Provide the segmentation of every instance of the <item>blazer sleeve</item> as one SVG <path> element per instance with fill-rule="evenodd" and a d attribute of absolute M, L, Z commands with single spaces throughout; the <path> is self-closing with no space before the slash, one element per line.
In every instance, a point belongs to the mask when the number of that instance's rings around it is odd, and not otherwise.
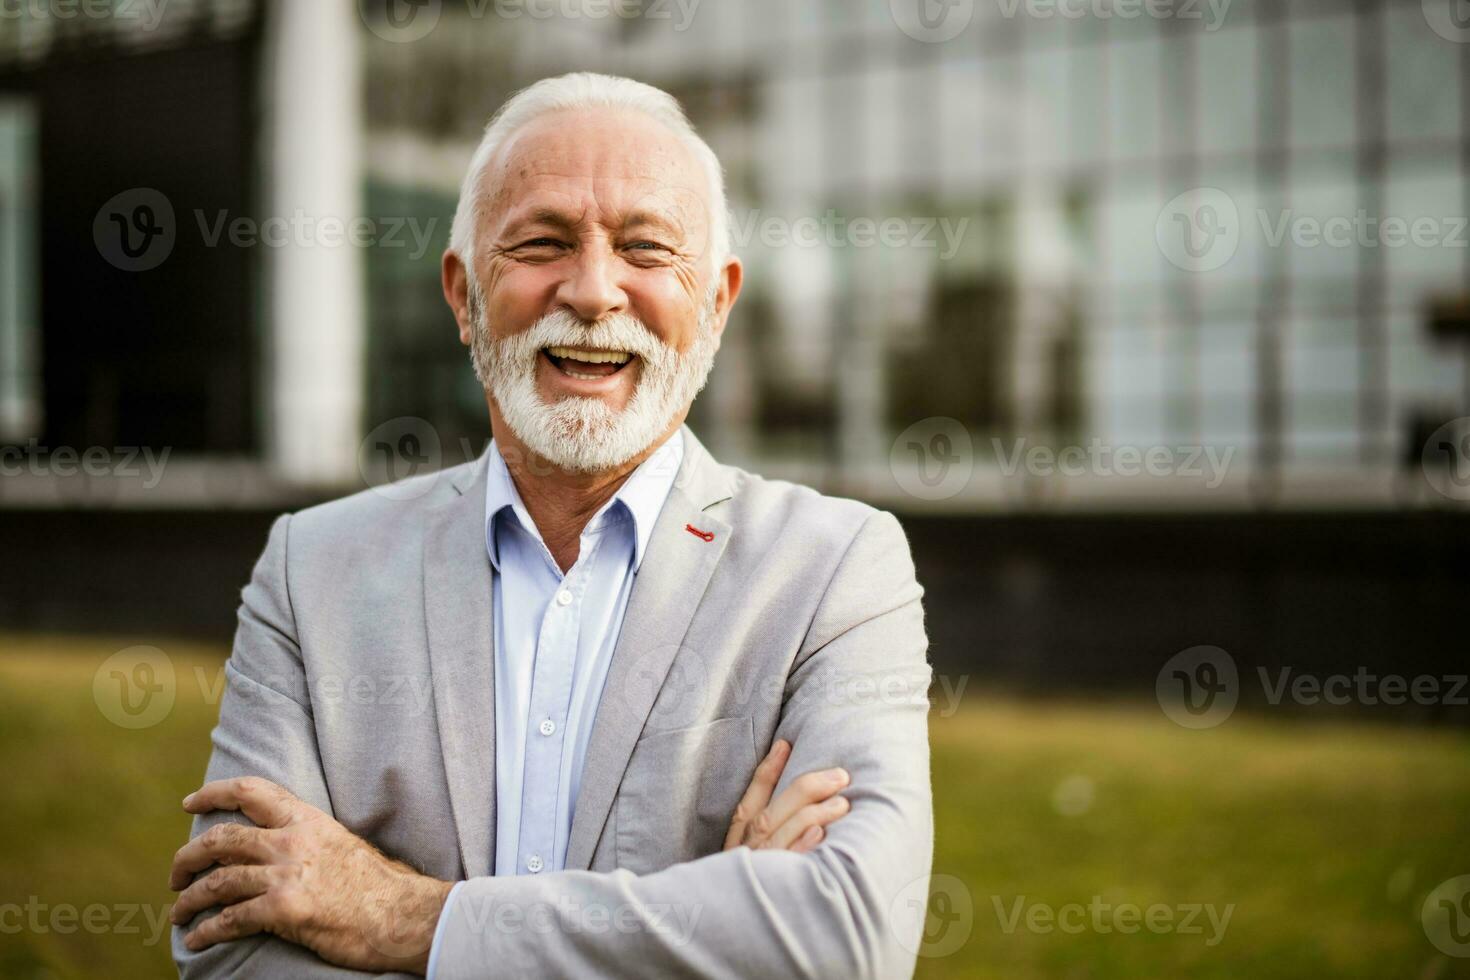
<path fill-rule="evenodd" d="M 266 546 L 243 593 L 232 653 L 225 666 L 226 679 L 217 726 L 212 733 L 213 750 L 204 779 L 214 780 L 254 774 L 278 783 L 303 800 L 331 814 L 332 806 L 321 762 L 288 587 L 287 556 L 291 517 L 285 514 L 273 523 Z M 182 938 L 195 924 L 218 910 L 207 910 L 187 926 L 173 928 L 172 950 L 181 978 L 303 978 L 307 980 L 342 980 L 366 975 L 329 965 L 308 949 L 265 934 L 222 943 L 197 953 L 185 949 Z M 236 812 L 219 811 L 195 817 L 190 836 L 195 837 L 217 823 L 228 821 L 250 824 L 249 819 Z"/>
<path fill-rule="evenodd" d="M 903 530 L 892 515 L 874 511 L 860 528 L 832 576 L 787 680 L 778 734 L 794 744 L 781 785 L 807 771 L 840 764 L 851 772 L 850 812 L 830 827 L 823 844 L 810 853 L 738 848 L 651 873 L 567 871 L 544 875 L 469 879 L 446 911 L 436 946 L 436 980 L 501 976 L 902 977 L 912 975 L 923 924 L 923 904 L 932 858 L 932 811 L 927 721 L 930 672 L 919 587 Z"/>

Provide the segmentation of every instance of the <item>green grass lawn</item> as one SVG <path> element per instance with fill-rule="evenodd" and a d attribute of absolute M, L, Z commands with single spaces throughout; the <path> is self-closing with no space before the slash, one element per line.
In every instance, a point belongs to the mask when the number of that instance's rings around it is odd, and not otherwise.
<path fill-rule="evenodd" d="M 1302 724 L 1237 716 L 1213 731 L 1188 731 L 1175 726 L 1151 705 L 1033 703 L 979 697 L 953 717 L 933 719 L 937 836 L 933 919 L 921 977 L 1470 977 L 1470 958 L 1451 958 L 1432 946 L 1419 919 L 1425 898 L 1438 883 L 1470 872 L 1470 739 L 1462 734 L 1360 725 Z M 172 897 L 166 886 L 168 861 L 188 829 L 177 801 L 197 784 L 206 760 L 222 651 L 170 645 L 178 695 L 166 719 L 132 731 L 109 722 L 94 699 L 94 674 L 121 643 L 0 637 L 0 774 L 6 784 L 0 814 L 0 977 L 170 976 L 166 931 L 155 943 L 156 926 Z M 1153 905 L 1154 928 L 1141 917 Z"/>

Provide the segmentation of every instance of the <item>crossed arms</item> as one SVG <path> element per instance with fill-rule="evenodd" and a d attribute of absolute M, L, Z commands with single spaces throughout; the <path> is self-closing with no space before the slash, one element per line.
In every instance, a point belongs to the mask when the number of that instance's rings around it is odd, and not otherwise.
<path fill-rule="evenodd" d="M 229 677 L 230 688 L 252 686 L 248 701 L 225 696 L 207 785 L 186 806 L 201 815 L 174 868 L 176 888 L 213 862 L 234 866 L 193 885 L 180 919 L 217 904 L 226 911 L 175 931 L 175 951 L 183 976 L 355 976 L 355 970 L 420 972 L 435 929 L 440 935 L 436 977 L 637 975 L 894 977 L 911 974 L 923 916 L 905 907 L 915 882 L 928 878 L 932 841 L 926 714 L 928 679 L 920 595 L 901 530 L 890 514 L 873 513 L 840 562 L 787 677 L 777 736 L 791 746 L 773 792 L 785 804 L 782 819 L 733 829 L 729 849 L 652 873 L 568 871 L 532 876 L 470 878 L 441 921 L 438 913 L 450 885 L 382 854 L 333 820 L 311 715 L 297 700 L 262 686 L 250 673 L 258 662 L 301 664 L 289 599 L 272 564 L 285 561 L 275 534 L 247 591 Z M 850 775 L 846 816 L 805 811 L 806 823 L 791 817 L 834 792 L 799 773 L 819 773 L 838 759 Z M 884 691 L 878 699 L 851 697 L 852 678 L 866 678 Z M 767 811 L 756 794 L 743 809 L 746 824 Z M 248 824 L 199 836 L 216 823 L 244 824 Z M 804 835 L 827 821 L 824 834 Z"/>

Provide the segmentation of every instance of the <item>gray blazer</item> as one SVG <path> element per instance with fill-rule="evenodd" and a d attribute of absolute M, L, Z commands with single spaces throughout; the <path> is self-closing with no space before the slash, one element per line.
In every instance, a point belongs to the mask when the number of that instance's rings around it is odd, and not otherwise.
<path fill-rule="evenodd" d="M 391 855 L 443 880 L 468 879 L 442 928 L 439 978 L 550 976 L 897 977 L 913 973 L 933 848 L 927 722 L 929 679 L 921 596 L 905 535 L 892 514 L 718 464 L 686 428 L 686 455 L 635 582 L 592 732 L 563 872 L 493 878 L 495 807 L 491 571 L 483 539 L 485 459 L 278 518 L 243 598 L 207 779 L 256 774 L 281 784 Z M 811 854 L 721 848 L 729 820 L 761 757 L 778 736 L 794 744 L 781 785 L 807 771 L 839 765 L 851 772 L 850 810 Z M 190 954 L 174 931 L 174 955 L 184 977 L 348 977 L 302 947 L 261 935 Z M 244 817 L 216 813 L 193 822 L 195 836 L 220 820 Z"/>

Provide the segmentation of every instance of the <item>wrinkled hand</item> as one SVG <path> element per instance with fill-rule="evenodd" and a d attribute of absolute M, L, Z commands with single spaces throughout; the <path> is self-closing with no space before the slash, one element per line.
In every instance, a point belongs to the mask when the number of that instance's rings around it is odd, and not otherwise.
<path fill-rule="evenodd" d="M 744 796 L 738 805 L 725 840 L 723 851 L 742 846 L 806 852 L 818 846 L 825 837 L 825 827 L 848 812 L 851 803 L 838 793 L 849 784 L 849 774 L 840 768 L 810 772 L 797 778 L 772 801 L 771 796 L 789 758 L 792 745 L 784 740 L 777 740 L 764 760 L 760 763 Z"/>
<path fill-rule="evenodd" d="M 437 921 L 451 884 L 424 875 L 387 857 L 325 813 L 264 778 L 248 777 L 209 782 L 184 800 L 184 810 L 197 814 L 218 810 L 238 810 L 258 826 L 222 822 L 192 840 L 175 854 L 169 886 L 182 892 L 171 913 L 172 923 L 182 926 L 204 909 L 222 905 L 220 913 L 199 922 L 185 938 L 187 948 L 197 952 L 217 943 L 266 932 L 309 948 L 331 963 L 360 970 L 424 972 Z M 191 885 L 194 875 L 213 865 L 220 866 Z"/>

